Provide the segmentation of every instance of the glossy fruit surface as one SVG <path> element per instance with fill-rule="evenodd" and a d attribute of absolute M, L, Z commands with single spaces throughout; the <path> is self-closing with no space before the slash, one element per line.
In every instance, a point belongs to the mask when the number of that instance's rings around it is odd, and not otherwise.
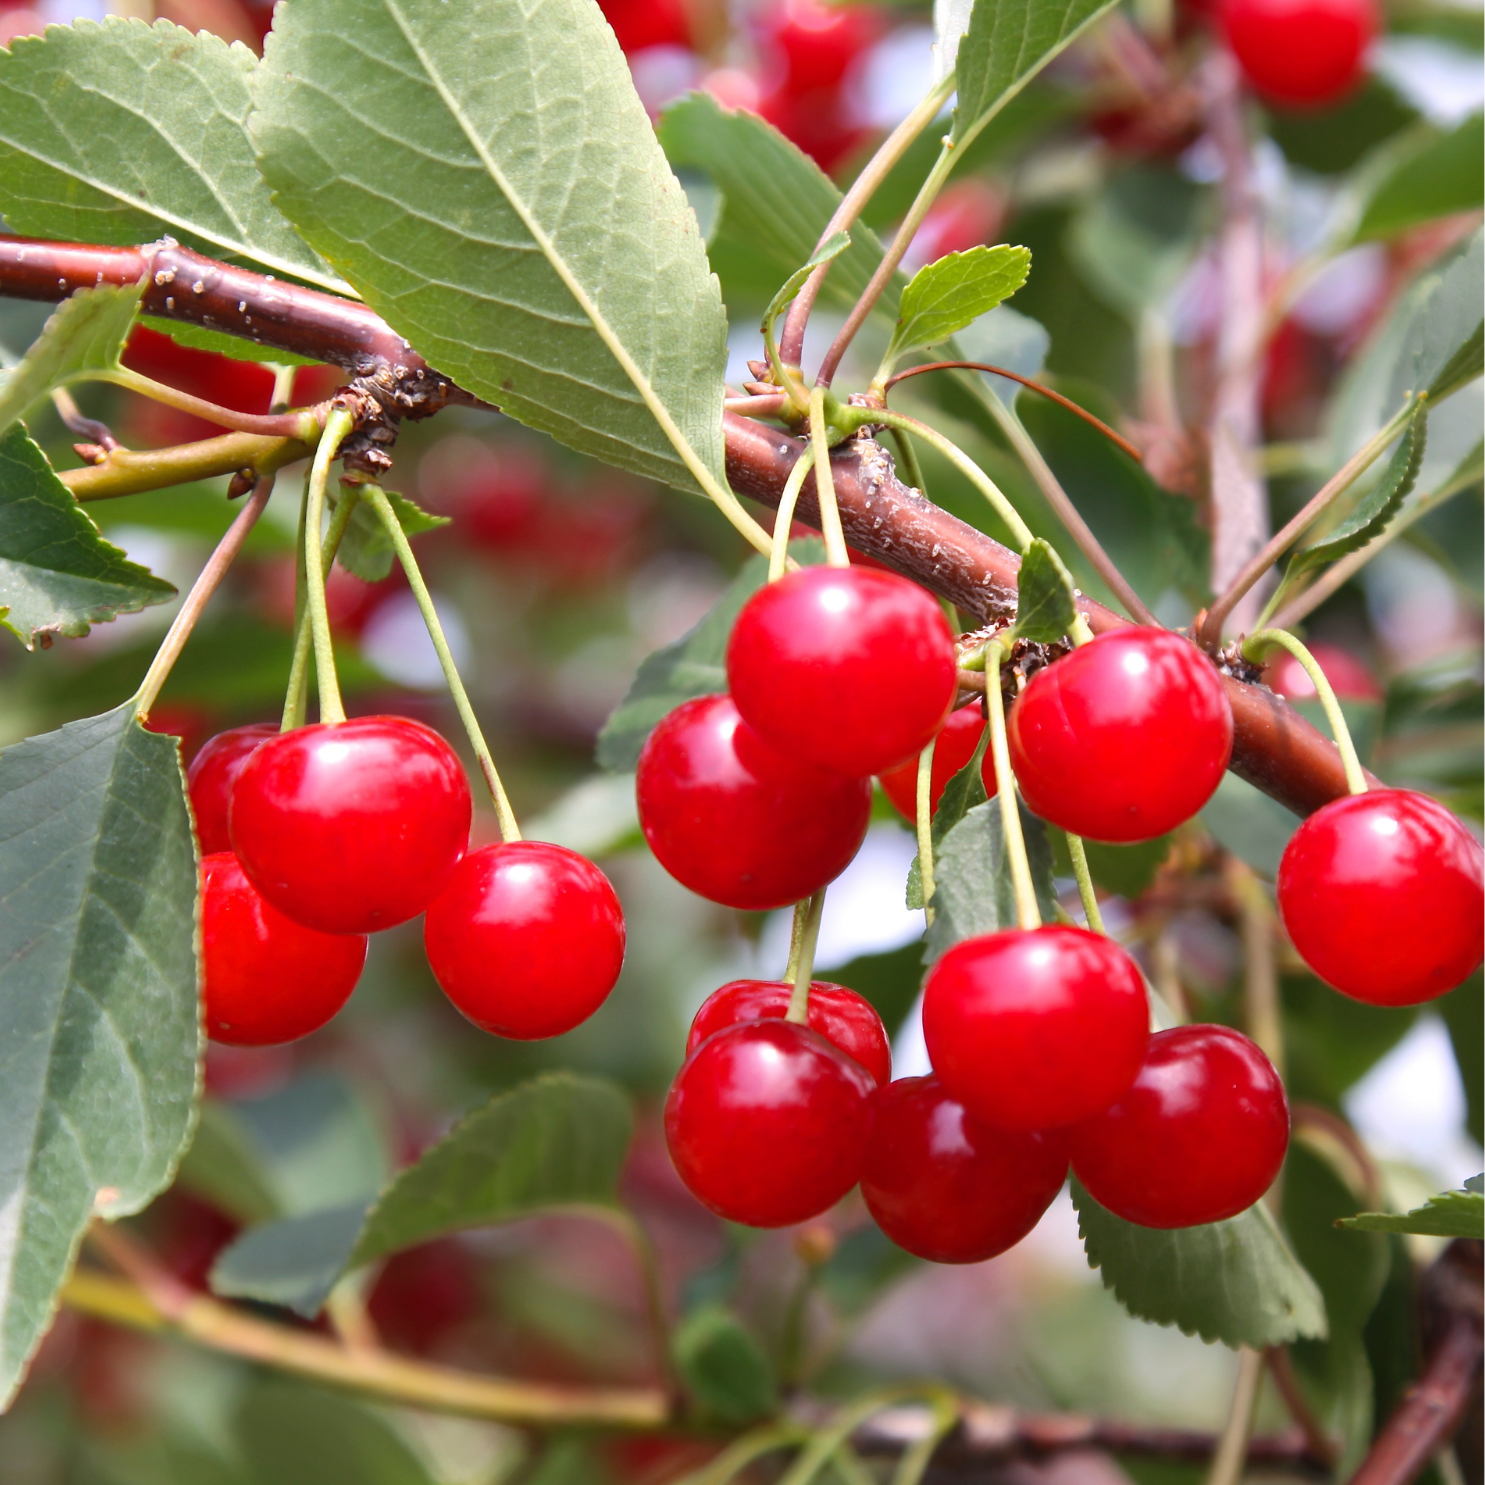
<path fill-rule="evenodd" d="M 1031 1231 L 1061 1188 L 1069 1166 L 1065 1136 L 1059 1131 L 1038 1132 L 997 1129 L 974 1120 L 934 1076 L 896 1080 L 874 1094 L 872 1124 L 861 1182 L 862 1194 L 876 1223 L 890 1239 L 916 1256 L 940 1263 L 977 1263 L 1010 1249 Z"/>
<path fill-rule="evenodd" d="M 812 981 L 808 1005 L 808 1026 L 863 1067 L 878 1086 L 886 1084 L 891 1078 L 891 1047 L 880 1016 L 870 1002 L 851 989 L 828 982 Z M 689 1033 L 686 1051 L 688 1056 L 710 1035 L 729 1026 L 743 1022 L 764 1019 L 781 1019 L 787 1014 L 793 987 L 782 981 L 740 980 L 727 983 L 711 994 L 696 1013 Z"/>
<path fill-rule="evenodd" d="M 957 691 L 955 641 L 938 603 L 923 589 L 896 574 L 857 567 L 842 569 L 816 566 L 791 573 L 755 593 L 739 613 L 726 654 L 729 689 L 743 718 L 767 741 L 790 757 L 863 778 L 915 759 L 946 720 Z"/>
<path fill-rule="evenodd" d="M 780 1227 L 803 1221 L 828 1209 L 856 1184 L 860 1174 L 870 1119 L 871 1075 L 809 1028 L 772 1019 L 742 1023 L 713 1034 L 687 1059 L 672 1085 L 665 1108 L 666 1138 L 676 1170 L 697 1199 L 723 1218 L 757 1227 Z"/>
<path fill-rule="evenodd" d="M 980 1120 L 1006 1129 L 1045 1129 L 1065 1125 L 1105 1109 L 1128 1089 L 1141 1065 L 1148 1038 L 1148 1002 L 1141 974 L 1129 955 L 1110 939 L 1073 926 L 1047 925 L 1031 931 L 1012 929 L 964 940 L 946 952 L 931 969 L 924 986 L 923 1027 L 930 1060 L 946 1089 Z"/>
<path fill-rule="evenodd" d="M 229 819 L 232 844 L 256 888 L 283 913 L 323 932 L 364 933 L 388 928 L 418 915 L 445 885 L 467 845 L 472 805 L 467 780 L 458 757 L 440 735 L 418 722 L 395 716 L 378 716 L 300 728 L 264 742 L 248 759 L 234 785 Z"/>
<path fill-rule="evenodd" d="M 203 856 L 231 850 L 228 826 L 228 809 L 232 787 L 247 759 L 263 742 L 279 733 L 278 725 L 264 723 L 235 728 L 218 734 L 205 743 L 187 770 L 188 790 Z"/>
<path fill-rule="evenodd" d="M 1214 1025 L 1187 1025 L 1151 1036 L 1143 1066 L 1130 1090 L 1106 1112 L 1070 1130 L 1073 1171 L 1096 1200 L 1125 1220 L 1149 1227 L 1174 1228 L 1219 1221 L 1243 1211 L 1265 1194 L 1281 1167 L 1288 1145 L 1289 1113 L 1283 1086 L 1270 1061 L 1254 1043 L 1233 1029 Z"/>
<path fill-rule="evenodd" d="M 619 901 L 606 877 L 590 860 L 561 846 L 535 841 L 519 841 L 485 847 L 465 854 L 444 890 L 427 907 L 423 937 L 433 975 L 458 1010 L 482 1030 L 512 1039 L 531 1040 L 559 1035 L 581 1024 L 602 1004 L 615 984 L 625 956 L 625 927 Z"/>
<path fill-rule="evenodd" d="M 1280 863 L 1276 892 L 1284 925 L 1301 957 L 1323 981 L 1350 997 L 1375 1005 L 1406 1006 L 1428 1001 L 1453 989 L 1479 965 L 1485 948 L 1481 845 L 1446 808 L 1429 797 L 1412 791 L 1378 789 L 1336 800 L 1309 816 L 1293 834 Z"/>
<path fill-rule="evenodd" d="M 206 855 L 201 864 L 204 1019 L 208 1035 L 215 1041 L 247 1046 L 263 1046 L 294 1040 L 320 1028 L 336 1015 L 354 990 L 366 958 L 367 942 L 365 936 L 319 933 L 282 915 L 256 891 L 231 851 Z"/>
<path fill-rule="evenodd" d="M 810 895 L 840 874 L 857 852 L 870 821 L 870 781 L 822 769 L 784 757 L 744 724 L 729 696 L 711 696 L 689 701 L 666 716 L 651 733 L 639 759 L 636 788 L 641 826 L 656 857 L 673 877 L 700 895 L 733 908 L 759 910 L 783 907 Z"/>
<path fill-rule="evenodd" d="M 946 783 L 970 761 L 986 726 L 979 703 L 975 703 L 953 711 L 936 738 L 931 774 L 931 811 L 936 810 Z M 898 812 L 911 821 L 916 819 L 917 759 L 881 774 L 879 782 Z M 993 757 L 987 747 L 981 765 L 981 777 L 988 797 L 995 797 L 997 787 Z"/>
<path fill-rule="evenodd" d="M 1220 24 L 1247 80 L 1255 90 L 1278 103 L 1299 107 L 1317 107 L 1337 102 L 1356 86 L 1364 70 L 1366 52 L 1378 29 L 1379 17 L 1373 0 L 1226 0 L 1219 10 Z"/>
<path fill-rule="evenodd" d="M 1169 631 L 1131 626 L 1102 634 L 1034 675 L 1011 709 L 1007 721 L 1011 765 L 1030 810 L 1066 830 L 1102 842 L 1125 843 L 1154 838 L 1193 816 L 1215 792 L 1232 752 L 1233 723 L 1221 681 L 1211 662 L 1191 642 Z"/>
<path fill-rule="evenodd" d="M 1318 642 L 1307 647 L 1338 698 L 1381 702 L 1383 689 L 1365 663 L 1350 652 L 1334 645 Z M 1271 659 L 1264 672 L 1263 680 L 1273 691 L 1291 700 L 1311 700 L 1318 697 L 1314 682 L 1295 656 L 1281 649 Z"/>

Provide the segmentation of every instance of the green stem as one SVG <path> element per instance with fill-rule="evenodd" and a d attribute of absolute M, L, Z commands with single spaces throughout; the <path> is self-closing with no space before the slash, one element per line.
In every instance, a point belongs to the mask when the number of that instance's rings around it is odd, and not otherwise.
<path fill-rule="evenodd" d="M 293 438 L 269 437 L 246 433 L 231 433 L 194 443 L 153 450 L 132 450 L 120 447 L 109 450 L 102 463 L 59 472 L 59 477 L 80 502 L 108 499 L 245 471 L 260 477 L 313 454 L 313 440 L 305 443 Z"/>
<path fill-rule="evenodd" d="M 780 498 L 772 539 L 773 543 L 769 559 L 768 582 L 773 583 L 783 576 L 788 564 L 789 533 L 792 527 L 797 502 L 803 483 L 814 463 L 814 450 L 812 445 L 805 448 L 791 469 Z"/>
<path fill-rule="evenodd" d="M 933 1402 L 947 1396 L 944 1388 L 928 1383 L 884 1388 L 872 1392 L 841 1408 L 828 1426 L 816 1432 L 781 1481 L 779 1485 L 808 1485 L 835 1452 L 867 1418 L 899 1401 L 921 1397 Z"/>
<path fill-rule="evenodd" d="M 891 1485 L 919 1485 L 940 1442 L 954 1427 L 958 1420 L 958 1409 L 951 1394 L 943 1392 L 929 1398 L 933 1421 L 929 1432 L 905 1450 L 892 1477 Z"/>
<path fill-rule="evenodd" d="M 1233 1396 L 1226 1423 L 1204 1485 L 1240 1485 L 1246 1463 L 1248 1448 L 1263 1370 L 1262 1352 L 1243 1347 L 1238 1351 L 1238 1367 Z"/>
<path fill-rule="evenodd" d="M 362 485 L 362 494 L 370 503 L 388 532 L 418 605 L 445 676 L 454 703 L 476 755 L 496 809 L 502 839 L 507 842 L 519 841 L 521 837 L 516 818 L 451 653 L 431 596 L 405 533 L 384 491 L 377 484 Z"/>
<path fill-rule="evenodd" d="M 312 644 L 312 631 L 307 612 L 307 570 L 304 553 L 306 517 L 308 506 L 306 476 L 306 496 L 301 502 L 298 537 L 298 564 L 295 615 L 295 643 L 281 726 L 281 730 L 287 731 L 303 725 L 306 717 L 309 666 Z M 357 490 L 353 487 L 345 490 L 337 504 L 324 537 L 322 559 L 324 577 L 328 579 L 334 559 L 359 497 Z"/>
<path fill-rule="evenodd" d="M 792 993 L 785 1019 L 796 1024 L 807 1025 L 810 986 L 812 979 L 816 947 L 825 898 L 823 888 L 802 904 L 804 909 L 802 918 L 797 916 L 798 944 L 797 954 L 793 954 Z"/>
<path fill-rule="evenodd" d="M 1085 846 L 1081 837 L 1071 832 L 1064 832 L 1088 927 L 1092 931 L 1101 935 L 1106 933 L 1087 861 Z"/>
<path fill-rule="evenodd" d="M 824 539 L 829 565 L 846 568 L 850 563 L 834 489 L 828 442 L 829 427 L 825 413 L 826 387 L 817 386 L 810 392 L 809 411 L 811 446 L 814 457 L 814 470 L 821 531 Z"/>
<path fill-rule="evenodd" d="M 734 1441 L 703 1470 L 688 1481 L 688 1485 L 727 1485 L 756 1460 L 768 1454 L 803 1444 L 810 1436 L 802 1424 L 787 1421 L 764 1425 Z"/>
<path fill-rule="evenodd" d="M 931 926 L 935 916 L 932 900 L 935 889 L 933 843 L 931 823 L 932 811 L 932 770 L 936 738 L 924 748 L 919 757 L 916 780 L 915 815 L 921 894 L 925 909 L 926 923 Z"/>
<path fill-rule="evenodd" d="M 224 427 L 258 435 L 291 438 L 306 442 L 313 440 L 320 427 L 319 418 L 311 410 L 255 415 L 225 408 L 176 389 L 124 368 L 116 368 L 100 374 L 99 378 Z"/>
<path fill-rule="evenodd" d="M 282 413 L 291 406 L 293 387 L 297 368 L 294 364 L 272 363 L 263 363 L 270 367 L 274 376 L 274 384 L 270 399 L 270 413 Z"/>
<path fill-rule="evenodd" d="M 353 429 L 354 419 L 346 409 L 333 408 L 327 417 L 323 433 L 315 452 L 306 499 L 305 526 L 306 594 L 313 639 L 320 706 L 320 722 L 336 724 L 346 719 L 335 670 L 333 646 L 326 603 L 322 527 L 330 467 L 341 444 Z"/>
<path fill-rule="evenodd" d="M 906 431 L 895 426 L 891 431 L 900 456 L 901 464 L 901 473 L 908 484 L 926 498 L 926 484 L 916 452 Z"/>
<path fill-rule="evenodd" d="M 997 637 L 986 646 L 986 692 L 990 746 L 994 757 L 1005 845 L 1016 900 L 1019 925 L 1024 931 L 1041 927 L 1041 920 L 1019 815 L 1014 775 L 1011 767 L 1006 738 L 1004 708 L 1000 685 L 1000 671 L 1004 646 Z"/>
<path fill-rule="evenodd" d="M 1264 651 L 1270 646 L 1282 647 L 1298 660 L 1314 684 L 1341 756 L 1349 790 L 1353 795 L 1367 792 L 1368 784 L 1338 700 L 1322 669 L 1302 643 L 1287 631 L 1279 629 L 1264 629 L 1249 637 L 1242 646 L 1243 656 L 1254 663 L 1260 663 Z"/>

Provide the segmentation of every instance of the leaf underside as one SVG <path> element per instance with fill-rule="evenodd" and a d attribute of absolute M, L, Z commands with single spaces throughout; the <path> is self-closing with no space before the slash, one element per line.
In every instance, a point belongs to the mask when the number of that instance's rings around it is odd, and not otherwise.
<path fill-rule="evenodd" d="M 1018 598 L 1015 632 L 1018 637 L 1041 643 L 1052 643 L 1068 635 L 1077 618 L 1076 591 L 1071 575 L 1053 547 L 1043 538 L 1033 540 L 1023 558 L 1018 574 Z"/>
<path fill-rule="evenodd" d="M 1485 1235 L 1485 1197 L 1479 1190 L 1456 1190 L 1434 1196 L 1421 1206 L 1403 1214 L 1369 1212 L 1339 1220 L 1336 1225 L 1344 1228 L 1373 1232 L 1383 1232 L 1480 1239 Z"/>

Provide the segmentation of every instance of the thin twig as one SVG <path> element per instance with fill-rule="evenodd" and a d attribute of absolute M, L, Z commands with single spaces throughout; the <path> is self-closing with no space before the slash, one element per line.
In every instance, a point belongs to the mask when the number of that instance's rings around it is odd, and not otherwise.
<path fill-rule="evenodd" d="M 101 462 L 59 472 L 59 478 L 80 502 L 120 497 L 228 474 L 248 473 L 255 479 L 313 454 L 313 445 L 294 439 L 233 432 L 207 440 L 155 450 L 131 450 L 116 445 Z"/>
<path fill-rule="evenodd" d="M 227 428 L 268 437 L 281 437 L 310 441 L 323 420 L 315 410 L 258 415 L 225 408 L 124 368 L 117 368 L 100 374 L 99 378 L 138 394 Z"/>
<path fill-rule="evenodd" d="M 1247 1462 L 1249 1441 L 1263 1373 L 1263 1357 L 1261 1352 L 1244 1347 L 1238 1352 L 1238 1365 L 1233 1396 L 1226 1423 L 1204 1485 L 1239 1485 Z"/>
<path fill-rule="evenodd" d="M 63 386 L 52 389 L 51 397 L 54 407 L 64 424 L 69 430 L 86 438 L 103 451 L 109 452 L 122 446 L 106 424 L 83 414 L 69 390 Z"/>
<path fill-rule="evenodd" d="M 1290 1416 L 1302 1431 L 1312 1454 L 1333 1464 L 1339 1459 L 1340 1450 L 1335 1440 L 1328 1435 L 1301 1388 L 1288 1348 L 1276 1345 L 1265 1350 L 1264 1359 L 1270 1374 Z"/>

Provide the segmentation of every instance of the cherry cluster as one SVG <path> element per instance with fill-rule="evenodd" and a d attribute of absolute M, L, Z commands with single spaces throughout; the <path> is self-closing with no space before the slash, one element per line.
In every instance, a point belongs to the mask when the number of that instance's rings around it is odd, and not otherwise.
<path fill-rule="evenodd" d="M 352 994 L 365 962 L 369 935 L 424 915 L 424 941 L 432 973 L 451 1001 L 475 1026 L 518 1041 L 550 1037 L 574 1028 L 601 1006 L 617 979 L 624 956 L 625 930 L 620 904 L 608 880 L 591 861 L 559 845 L 517 840 L 469 850 L 472 799 L 463 767 L 447 741 L 422 723 L 386 714 L 282 731 L 266 724 L 236 728 L 210 740 L 192 762 L 187 779 L 201 847 L 205 1023 L 212 1040 L 240 1045 L 270 1045 L 300 1038 L 328 1023 Z"/>

